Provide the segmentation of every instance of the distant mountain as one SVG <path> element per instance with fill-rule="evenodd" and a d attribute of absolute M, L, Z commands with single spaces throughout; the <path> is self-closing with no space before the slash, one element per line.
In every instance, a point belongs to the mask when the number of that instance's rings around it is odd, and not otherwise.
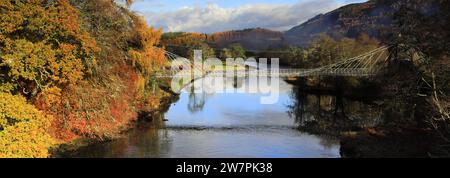
<path fill-rule="evenodd" d="M 369 0 L 369 2 L 352 4 L 341 7 L 325 14 L 321 14 L 285 32 L 274 31 L 266 29 L 259 28 L 221 32 L 210 34 L 197 34 L 193 33 L 189 37 L 196 36 L 195 38 L 204 40 L 212 47 L 218 49 L 225 48 L 234 43 L 240 43 L 246 50 L 253 51 L 260 51 L 272 48 L 273 49 L 288 46 L 298 46 L 305 47 L 309 45 L 316 35 L 321 33 L 325 33 L 335 39 L 340 39 L 345 37 L 352 38 L 356 38 L 364 33 L 377 39 L 381 39 L 382 35 L 386 32 L 391 32 L 395 24 L 393 17 L 394 13 L 398 11 L 402 3 L 408 3 L 409 0 Z"/>
<path fill-rule="evenodd" d="M 285 42 L 290 45 L 305 46 L 309 44 L 316 34 L 325 33 L 336 39 L 345 37 L 354 38 L 364 33 L 365 33 L 372 37 L 379 38 L 383 30 L 390 29 L 394 24 L 394 20 L 390 17 L 398 10 L 400 1 L 392 0 L 370 0 L 370 1 L 363 3 L 352 4 L 344 6 L 328 13 L 319 15 L 311 19 L 306 22 L 287 31 L 284 35 Z"/>
<path fill-rule="evenodd" d="M 335 39 L 340 39 L 345 37 L 350 38 L 356 38 L 362 34 L 366 34 L 383 42 L 383 35 L 394 30 L 395 22 L 393 18 L 395 13 L 400 9 L 402 5 L 411 4 L 412 0 L 370 0 L 363 3 L 357 3 L 344 6 L 325 14 L 321 14 L 285 32 L 274 31 L 266 29 L 259 28 L 221 32 L 210 34 L 203 34 L 191 33 L 191 35 L 185 35 L 188 33 L 181 33 L 186 37 L 200 39 L 200 41 L 206 42 L 212 47 L 216 49 L 225 48 L 234 43 L 240 43 L 246 50 L 253 51 L 260 51 L 268 49 L 275 49 L 290 46 L 299 46 L 304 47 L 308 46 L 317 35 L 321 33 L 325 33 Z M 414 1 L 414 6 L 424 7 L 424 13 L 430 12 L 436 7 L 430 6 L 426 0 Z M 178 36 L 175 40 L 171 40 L 170 43 L 181 40 Z"/>
<path fill-rule="evenodd" d="M 254 29 L 236 30 L 209 34 L 207 40 L 210 45 L 215 48 L 225 48 L 232 44 L 237 43 L 241 44 L 244 49 L 251 51 L 257 51 L 264 50 L 270 48 L 278 48 L 282 46 L 284 40 L 283 37 L 283 33 L 281 32 L 260 28 L 252 28 Z"/>
<path fill-rule="evenodd" d="M 359 3 L 347 5 L 325 14 L 320 14 L 304 23 L 285 32 L 273 31 L 261 28 L 241 30 L 235 31 L 221 32 L 208 35 L 208 42 L 213 46 L 219 48 L 226 47 L 231 44 L 236 43 L 240 43 L 245 49 L 258 51 L 270 48 L 278 48 L 286 46 L 305 46 L 309 45 L 313 38 L 320 33 L 325 33 L 333 38 L 338 39 L 345 37 L 352 38 L 356 38 L 364 33 L 372 37 L 380 39 L 384 31 L 391 31 L 394 24 L 393 14 L 398 11 L 401 3 L 407 3 L 407 0 L 371 0 L 364 3 Z"/>
<path fill-rule="evenodd" d="M 172 32 L 164 33 L 162 37 L 162 44 L 166 46 L 199 46 L 203 43 L 207 44 L 211 47 L 217 50 L 221 50 L 223 48 L 229 48 L 231 45 L 236 43 L 241 44 L 242 47 L 248 51 L 261 51 L 270 48 L 280 48 L 283 44 L 284 38 L 283 32 L 274 31 L 266 29 L 260 28 L 255 28 L 251 29 L 237 30 L 230 31 L 220 32 L 209 34 L 196 33 L 182 32 Z"/>

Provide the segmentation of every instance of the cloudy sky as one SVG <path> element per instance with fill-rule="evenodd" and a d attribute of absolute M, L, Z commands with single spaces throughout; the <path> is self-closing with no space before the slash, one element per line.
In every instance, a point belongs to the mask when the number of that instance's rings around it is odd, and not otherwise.
<path fill-rule="evenodd" d="M 365 0 L 137 0 L 131 9 L 145 16 L 150 24 L 155 27 L 160 28 L 167 32 L 169 31 L 173 32 L 177 31 L 198 32 L 206 33 L 259 27 L 282 31 L 287 30 L 321 13 L 324 13 L 346 4 L 367 1 Z"/>

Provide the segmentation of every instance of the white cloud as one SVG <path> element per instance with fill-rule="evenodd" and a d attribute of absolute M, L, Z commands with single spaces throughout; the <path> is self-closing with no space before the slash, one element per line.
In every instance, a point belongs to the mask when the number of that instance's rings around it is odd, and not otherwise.
<path fill-rule="evenodd" d="M 286 30 L 303 22 L 317 15 L 334 9 L 344 4 L 329 0 L 310 0 L 306 1 L 302 1 L 298 3 L 289 5 L 287 4 L 276 5 L 270 4 L 261 4 L 245 5 L 235 8 L 222 8 L 215 4 L 210 4 L 205 7 L 195 6 L 190 6 L 181 8 L 175 11 L 155 13 L 156 12 L 147 12 L 143 14 L 148 20 L 150 24 L 158 28 L 162 28 L 166 31 L 176 31 L 199 32 L 209 33 L 214 32 L 239 29 L 260 27 L 275 30 Z"/>

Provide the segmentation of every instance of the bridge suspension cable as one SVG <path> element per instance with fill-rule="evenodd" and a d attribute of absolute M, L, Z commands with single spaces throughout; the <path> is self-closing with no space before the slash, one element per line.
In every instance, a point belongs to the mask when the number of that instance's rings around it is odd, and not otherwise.
<path fill-rule="evenodd" d="M 346 59 L 340 60 L 334 63 L 311 69 L 281 69 L 276 72 L 275 73 L 267 70 L 259 70 L 251 72 L 245 71 L 238 71 L 239 74 L 245 73 L 247 74 L 252 73 L 256 75 L 275 75 L 283 77 L 294 77 L 317 76 L 358 76 L 363 77 L 373 75 L 375 74 L 386 64 L 389 57 L 389 46 L 383 46 L 369 52 L 362 54 L 358 56 Z M 190 61 L 185 58 L 166 50 L 165 54 L 168 60 L 172 62 L 175 61 L 181 64 L 175 64 L 183 67 L 172 67 L 171 71 L 172 75 L 182 72 L 183 74 L 190 75 L 191 73 L 195 73 L 204 75 L 205 73 L 202 66 L 197 66 L 193 65 Z"/>

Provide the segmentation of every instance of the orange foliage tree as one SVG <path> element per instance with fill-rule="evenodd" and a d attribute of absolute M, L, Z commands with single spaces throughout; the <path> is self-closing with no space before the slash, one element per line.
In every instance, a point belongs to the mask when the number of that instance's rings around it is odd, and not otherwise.
<path fill-rule="evenodd" d="M 161 30 L 156 30 L 149 26 L 147 24 L 143 18 L 139 16 L 132 16 L 134 27 L 133 40 L 136 44 L 133 48 L 129 49 L 128 54 L 131 60 L 130 62 L 134 68 L 138 70 L 139 74 L 136 79 L 137 84 L 136 86 L 137 92 L 137 96 L 146 107 L 148 109 L 156 109 L 159 105 L 159 97 L 155 92 L 156 83 L 161 82 L 157 80 L 153 75 L 160 70 L 167 63 L 165 55 L 165 49 L 156 47 L 160 43 L 162 32 Z M 154 91 L 151 93 L 146 91 Z"/>
<path fill-rule="evenodd" d="M 62 90 L 54 87 L 49 87 L 41 92 L 35 103 L 39 108 L 54 116 L 54 120 L 50 129 L 49 133 L 60 141 L 70 141 L 82 137 L 100 139 L 108 139 L 113 138 L 123 130 L 127 128 L 131 122 L 137 119 L 137 112 L 146 105 L 158 105 L 160 97 L 151 97 L 152 93 L 146 94 L 149 77 L 165 63 L 164 49 L 154 48 L 160 41 L 161 30 L 155 30 L 147 25 L 144 20 L 111 1 L 107 0 L 94 0 L 88 2 L 78 1 L 76 5 L 80 8 L 81 15 L 85 26 L 98 42 L 97 46 L 103 50 L 97 56 L 98 64 L 95 73 L 85 80 L 78 81 L 76 85 L 69 85 Z"/>
<path fill-rule="evenodd" d="M 142 17 L 137 16 L 133 16 L 134 28 L 135 29 L 134 36 L 134 41 L 136 42 L 136 46 L 128 51 L 129 57 L 130 55 L 132 65 L 138 69 L 143 75 L 148 75 L 158 70 L 166 63 L 166 59 L 164 53 L 164 49 L 159 48 L 155 47 L 159 42 L 162 34 L 161 30 L 156 30 L 151 27 L 150 28 Z"/>
<path fill-rule="evenodd" d="M 208 35 L 199 33 L 191 33 L 177 32 L 173 33 L 169 32 L 169 33 L 164 34 L 164 39 L 163 39 L 161 44 L 171 46 L 169 45 L 180 46 L 199 46 L 206 43 L 207 39 L 208 39 Z"/>
<path fill-rule="evenodd" d="M 49 1 L 35 0 L 26 0 L 13 1 L 3 0 L 0 4 L 0 10 L 3 14 L 0 17 L 0 68 L 1 84 L 0 91 L 13 92 L 22 92 L 28 96 L 33 97 L 45 88 L 56 86 L 60 87 L 70 84 L 75 84 L 78 80 L 82 79 L 85 72 L 95 66 L 95 54 L 98 50 L 95 40 L 91 38 L 89 34 L 82 30 L 78 11 L 66 0 Z"/>
<path fill-rule="evenodd" d="M 63 143 L 81 137 L 105 139 L 113 137 L 128 126 L 133 121 L 137 118 L 137 111 L 148 105 L 154 110 L 159 104 L 161 95 L 146 92 L 149 85 L 149 78 L 166 63 L 164 54 L 164 50 L 154 47 L 160 42 L 161 30 L 152 29 L 141 17 L 135 16 L 132 12 L 110 0 L 75 1 L 65 0 L 0 0 L 0 70 L 0 92 L 25 94 L 35 106 L 54 118 L 47 133 Z M 125 1 L 127 6 L 131 5 L 132 1 Z M 5 145 L 11 140 L 6 140 Z"/>

